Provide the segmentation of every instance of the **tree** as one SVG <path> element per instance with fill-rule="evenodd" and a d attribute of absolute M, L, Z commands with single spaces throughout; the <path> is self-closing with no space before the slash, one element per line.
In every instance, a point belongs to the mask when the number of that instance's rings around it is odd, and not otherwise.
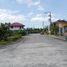
<path fill-rule="evenodd" d="M 57 35 L 57 32 L 58 28 L 55 23 L 52 23 L 51 26 L 51 34 Z"/>
<path fill-rule="evenodd" d="M 9 24 L 8 23 L 2 24 L 4 23 L 1 23 L 0 30 L 0 40 L 7 40 L 8 36 L 11 34 L 9 28 Z"/>

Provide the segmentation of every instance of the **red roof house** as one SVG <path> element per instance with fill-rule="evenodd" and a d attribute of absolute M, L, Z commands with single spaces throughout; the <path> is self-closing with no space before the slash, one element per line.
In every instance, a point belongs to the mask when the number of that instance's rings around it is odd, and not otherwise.
<path fill-rule="evenodd" d="M 10 29 L 12 30 L 16 30 L 23 29 L 25 25 L 22 24 L 18 22 L 13 22 L 15 23 L 10 24 Z"/>

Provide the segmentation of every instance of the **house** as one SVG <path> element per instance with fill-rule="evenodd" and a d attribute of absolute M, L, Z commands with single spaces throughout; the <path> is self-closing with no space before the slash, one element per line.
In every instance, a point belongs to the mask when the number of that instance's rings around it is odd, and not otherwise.
<path fill-rule="evenodd" d="M 58 30 L 58 34 L 61 35 L 67 35 L 67 21 L 63 20 L 58 20 L 54 22 L 59 29 Z"/>
<path fill-rule="evenodd" d="M 15 23 L 10 24 L 10 30 L 22 30 L 23 29 L 25 25 L 22 24 L 18 22 L 13 22 Z"/>

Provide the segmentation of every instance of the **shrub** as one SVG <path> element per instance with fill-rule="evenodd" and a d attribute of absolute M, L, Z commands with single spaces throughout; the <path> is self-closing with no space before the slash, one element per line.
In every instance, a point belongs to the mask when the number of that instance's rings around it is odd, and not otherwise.
<path fill-rule="evenodd" d="M 11 42 L 14 41 L 15 41 L 21 38 L 23 36 L 19 35 L 16 35 L 8 37 L 8 40 L 2 40 L 0 41 L 0 45 L 6 45 Z"/>
<path fill-rule="evenodd" d="M 0 43 L 0 45 L 6 45 L 8 42 L 9 41 L 1 40 Z"/>
<path fill-rule="evenodd" d="M 21 38 L 21 35 L 13 35 L 15 36 L 11 36 L 7 39 L 11 41 L 15 41 Z"/>
<path fill-rule="evenodd" d="M 20 30 L 19 33 L 20 34 L 23 36 L 27 35 L 26 34 L 26 31 L 24 30 Z"/>

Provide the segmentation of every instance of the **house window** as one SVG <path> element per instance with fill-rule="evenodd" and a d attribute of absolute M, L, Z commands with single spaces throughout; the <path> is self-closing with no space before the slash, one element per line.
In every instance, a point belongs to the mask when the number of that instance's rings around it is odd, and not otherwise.
<path fill-rule="evenodd" d="M 10 27 L 13 28 L 13 26 Z"/>
<path fill-rule="evenodd" d="M 22 28 L 20 25 L 20 30 Z"/>

